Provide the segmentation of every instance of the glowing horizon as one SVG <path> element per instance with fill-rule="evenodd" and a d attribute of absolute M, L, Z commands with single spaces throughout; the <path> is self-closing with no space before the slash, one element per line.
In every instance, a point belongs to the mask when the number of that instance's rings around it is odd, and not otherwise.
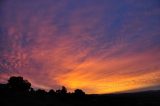
<path fill-rule="evenodd" d="M 80 1 L 68 0 L 69 1 L 61 0 L 51 0 L 25 1 L 9 0 L 3 1 L 0 2 L 0 68 L 0 83 L 6 82 L 7 78 L 14 75 L 19 75 L 29 80 L 34 88 L 53 89 L 57 89 L 65 85 L 70 92 L 77 88 L 84 90 L 87 93 L 106 93 L 123 92 L 160 89 L 160 30 L 159 32 L 160 24 L 160 9 L 158 0 L 147 1 L 125 0 L 120 1 L 114 0 L 84 0 Z"/>

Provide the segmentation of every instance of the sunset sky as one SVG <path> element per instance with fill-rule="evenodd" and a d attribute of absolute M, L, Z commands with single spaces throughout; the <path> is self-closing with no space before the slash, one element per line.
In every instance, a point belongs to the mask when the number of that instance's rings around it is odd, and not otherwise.
<path fill-rule="evenodd" d="M 79 88 L 83 90 L 87 93 L 97 93 L 99 94 L 104 93 L 127 92 L 135 91 L 152 90 L 160 89 L 160 0 L 0 0 L 0 83 L 5 83 L 10 76 L 22 76 L 30 82 L 34 88 L 51 89 L 58 89 L 62 86 L 66 86 L 67 89 L 72 92 L 74 89 Z"/>

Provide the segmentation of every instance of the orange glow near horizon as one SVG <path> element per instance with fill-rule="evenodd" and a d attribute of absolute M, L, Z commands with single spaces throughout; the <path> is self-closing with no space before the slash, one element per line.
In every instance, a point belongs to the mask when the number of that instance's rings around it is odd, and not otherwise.
<path fill-rule="evenodd" d="M 100 94 L 107 93 L 111 93 L 126 92 L 130 90 L 134 90 L 147 87 L 154 86 L 155 84 L 157 82 L 160 81 L 160 79 L 158 79 L 158 76 L 160 75 L 160 73 L 152 73 L 150 74 L 137 77 L 133 77 L 129 76 L 130 77 L 124 76 L 125 77 L 121 76 L 111 77 L 105 79 L 99 80 L 93 79 L 95 80 L 90 80 L 92 79 L 90 75 L 84 77 L 83 74 L 72 74 L 67 76 L 67 75 L 62 77 L 59 81 L 60 84 L 63 85 L 64 85 L 72 91 L 75 89 L 80 88 L 84 90 L 88 93 L 91 94 L 95 93 Z M 158 80 L 156 81 L 155 80 L 155 76 Z M 155 83 L 153 83 L 154 81 L 155 81 Z"/>
<path fill-rule="evenodd" d="M 159 70 L 153 69 L 149 71 L 151 72 L 149 73 L 145 73 L 150 70 L 144 70 L 145 71 L 141 73 L 139 72 L 133 72 L 135 71 L 134 68 L 133 61 L 132 59 L 135 59 L 134 55 L 131 60 L 129 59 L 120 61 L 119 60 L 115 60 L 109 61 L 104 63 L 104 59 L 102 62 L 98 60 L 98 61 L 91 60 L 83 63 L 79 65 L 73 70 L 63 75 L 62 74 L 58 75 L 57 76 L 55 79 L 60 85 L 65 85 L 68 89 L 72 91 L 77 88 L 79 88 L 83 89 L 88 93 L 98 93 L 96 94 L 109 93 L 126 92 L 132 90 L 134 90 L 133 91 L 138 89 L 145 88 L 156 85 L 157 83 L 157 86 L 160 81 L 160 77 L 159 79 L 160 74 Z M 141 62 L 141 65 L 135 64 L 137 67 L 143 66 Z M 117 72 L 118 69 L 124 71 Z M 129 65 L 131 67 L 125 67 Z M 123 66 L 124 64 L 124 68 Z"/>

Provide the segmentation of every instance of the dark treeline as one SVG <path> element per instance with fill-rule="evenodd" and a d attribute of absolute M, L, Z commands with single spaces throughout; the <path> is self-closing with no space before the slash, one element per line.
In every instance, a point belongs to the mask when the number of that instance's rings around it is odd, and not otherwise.
<path fill-rule="evenodd" d="M 94 95 L 89 95 L 85 94 L 85 92 L 80 89 L 76 89 L 73 93 L 67 92 L 67 91 L 66 87 L 62 86 L 62 88 L 57 90 L 52 90 L 54 89 L 49 90 L 48 92 L 42 89 L 38 89 L 36 90 L 31 87 L 31 83 L 21 77 L 16 77 L 14 76 L 10 78 L 6 84 L 0 84 L 0 106 L 91 106 L 118 106 L 160 106 L 160 92 L 158 91 L 136 93 L 120 94 L 114 94 Z"/>
<path fill-rule="evenodd" d="M 52 95 L 61 96 L 71 95 L 78 96 L 84 96 L 85 94 L 85 92 L 80 89 L 77 89 L 72 93 L 69 92 L 68 94 L 66 87 L 62 86 L 62 88 L 57 90 L 56 91 L 52 89 L 48 91 L 48 92 L 42 89 L 38 89 L 36 90 L 31 87 L 31 83 L 27 80 L 23 79 L 23 77 L 17 76 L 19 77 L 14 76 L 9 78 L 8 83 L 4 84 L 0 84 L 0 93 L 10 93 L 25 94 L 30 94 L 35 95 L 33 94 L 37 95 L 35 94 L 40 95 L 47 95 L 54 96 Z"/>

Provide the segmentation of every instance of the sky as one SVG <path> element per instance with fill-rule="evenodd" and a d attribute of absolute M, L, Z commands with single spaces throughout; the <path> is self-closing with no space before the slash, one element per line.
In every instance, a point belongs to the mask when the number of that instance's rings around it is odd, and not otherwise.
<path fill-rule="evenodd" d="M 58 89 L 62 86 L 64 86 L 71 92 L 75 89 L 79 88 L 90 94 L 112 93 L 123 92 L 128 92 L 160 89 L 160 0 L 1 0 L 0 3 L 0 83 L 5 83 L 10 76 L 22 76 L 30 82 L 34 88 L 39 88 L 47 90 L 52 89 Z"/>

